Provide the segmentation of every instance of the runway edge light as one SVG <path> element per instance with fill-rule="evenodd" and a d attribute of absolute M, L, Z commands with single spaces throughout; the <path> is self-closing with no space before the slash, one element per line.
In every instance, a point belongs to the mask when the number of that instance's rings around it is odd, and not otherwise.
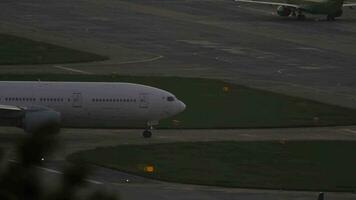
<path fill-rule="evenodd" d="M 229 86 L 225 86 L 227 85 L 223 86 L 223 92 L 227 93 L 227 91 L 228 93 L 230 89 Z"/>
<path fill-rule="evenodd" d="M 144 172 L 152 174 L 150 173 L 154 173 L 155 169 L 153 165 L 146 165 L 144 168 Z"/>

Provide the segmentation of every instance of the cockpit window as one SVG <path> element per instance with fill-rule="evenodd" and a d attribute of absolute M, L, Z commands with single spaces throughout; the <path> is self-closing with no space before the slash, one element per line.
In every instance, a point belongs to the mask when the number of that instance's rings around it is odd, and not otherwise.
<path fill-rule="evenodd" d="M 167 96 L 167 101 L 170 101 L 171 102 L 175 100 L 174 97 L 170 96 L 168 98 Z"/>

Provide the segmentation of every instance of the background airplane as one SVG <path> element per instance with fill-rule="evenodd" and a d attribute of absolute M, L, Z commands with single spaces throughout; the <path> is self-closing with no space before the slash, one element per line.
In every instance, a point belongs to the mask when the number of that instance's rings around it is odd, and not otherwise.
<path fill-rule="evenodd" d="M 159 120 L 170 117 L 179 113 L 185 109 L 185 104 L 169 92 L 156 88 L 143 85 L 127 83 L 81 82 L 0 82 L 0 125 L 5 126 L 14 126 L 22 128 L 27 132 L 32 133 L 40 130 L 44 128 L 48 128 L 57 133 L 61 127 L 84 128 L 144 128 L 143 137 L 151 137 L 150 129 L 154 125 L 158 124 Z"/>
<path fill-rule="evenodd" d="M 333 20 L 337 17 L 341 16 L 343 12 L 343 7 L 351 7 L 356 6 L 356 3 L 346 3 L 342 0 L 287 0 L 286 3 L 260 1 L 250 0 L 235 0 L 235 2 L 251 3 L 278 6 L 277 11 L 277 15 L 286 17 L 291 15 L 293 16 L 297 16 L 298 19 L 303 20 L 305 19 L 305 15 L 303 13 L 315 14 L 322 15 L 326 15 L 328 21 Z"/>

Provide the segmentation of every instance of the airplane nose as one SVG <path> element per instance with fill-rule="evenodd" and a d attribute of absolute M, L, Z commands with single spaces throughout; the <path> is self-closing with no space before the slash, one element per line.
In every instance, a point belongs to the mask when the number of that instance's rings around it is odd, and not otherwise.
<path fill-rule="evenodd" d="M 182 101 L 179 101 L 179 112 L 181 112 L 185 110 L 186 106 Z"/>

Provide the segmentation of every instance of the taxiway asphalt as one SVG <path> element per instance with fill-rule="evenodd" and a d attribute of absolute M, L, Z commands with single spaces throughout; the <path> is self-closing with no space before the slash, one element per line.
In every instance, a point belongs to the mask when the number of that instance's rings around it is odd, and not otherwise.
<path fill-rule="evenodd" d="M 209 77 L 251 86 L 356 108 L 356 72 L 355 68 L 356 42 L 356 14 L 353 10 L 345 9 L 344 16 L 333 22 L 328 22 L 322 17 L 309 16 L 308 20 L 302 21 L 276 16 L 272 7 L 246 5 L 226 0 L 170 1 L 136 0 L 132 1 L 118 0 L 97 1 L 93 0 L 63 1 L 43 0 L 29 2 L 25 0 L 2 0 L 0 5 L 3 10 L 0 14 L 0 31 L 38 39 L 111 56 L 111 61 L 94 63 L 66 65 L 56 68 L 52 66 L 19 66 L 15 69 L 11 66 L 2 66 L 1 73 L 31 72 L 39 72 L 74 73 L 79 72 L 95 74 L 104 73 L 175 76 Z M 135 56 L 124 59 L 120 56 L 130 49 Z"/>

